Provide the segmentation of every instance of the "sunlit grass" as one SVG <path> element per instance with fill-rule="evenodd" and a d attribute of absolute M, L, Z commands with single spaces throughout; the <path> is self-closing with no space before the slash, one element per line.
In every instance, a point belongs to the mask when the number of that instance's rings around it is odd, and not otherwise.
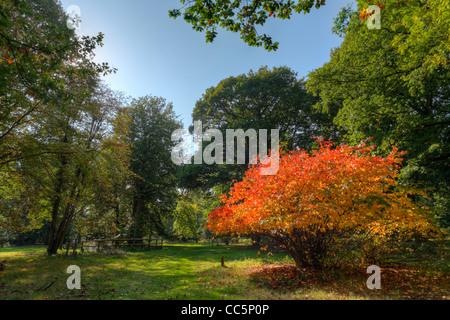
<path fill-rule="evenodd" d="M 431 264 L 420 272 L 407 269 L 387 270 L 383 275 L 394 282 L 381 290 L 368 290 L 365 284 L 368 276 L 362 268 L 329 271 L 320 273 L 304 270 L 299 273 L 293 267 L 292 261 L 286 254 L 263 255 L 238 245 L 224 246 L 212 246 L 208 244 L 168 244 L 161 250 L 142 252 L 129 252 L 119 255 L 107 255 L 103 253 L 89 253 L 76 256 L 66 256 L 64 251 L 56 256 L 47 256 L 44 247 L 13 248 L 0 249 L 0 260 L 6 260 L 8 269 L 0 273 L 0 299 L 149 299 L 162 300 L 166 299 L 215 300 L 235 299 L 239 300 L 294 299 L 334 300 L 351 299 L 401 299 L 418 297 L 449 299 L 449 270 L 435 267 Z M 78 265 L 81 269 L 82 290 L 67 290 L 66 281 L 69 276 L 66 272 L 68 265 Z M 221 267 L 221 257 L 225 256 L 225 267 Z M 420 279 L 419 283 L 407 284 L 414 279 Z"/>

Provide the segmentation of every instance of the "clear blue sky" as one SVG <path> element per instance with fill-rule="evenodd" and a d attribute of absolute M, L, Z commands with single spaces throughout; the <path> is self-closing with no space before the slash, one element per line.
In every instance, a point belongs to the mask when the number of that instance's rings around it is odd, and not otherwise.
<path fill-rule="evenodd" d="M 213 43 L 205 43 L 204 34 L 195 31 L 181 18 L 174 20 L 167 15 L 169 10 L 182 7 L 179 0 L 62 0 L 63 8 L 67 9 L 70 5 L 78 5 L 81 10 L 81 29 L 76 32 L 80 35 L 95 35 L 101 32 L 105 34 L 104 47 L 96 50 L 96 62 L 107 62 L 118 70 L 117 74 L 105 77 L 105 81 L 113 88 L 135 98 L 146 95 L 160 96 L 173 103 L 176 112 L 186 127 L 192 122 L 191 115 L 196 102 L 209 87 L 217 85 L 222 79 L 246 73 L 251 69 L 256 70 L 265 65 L 272 67 L 285 65 L 297 72 L 299 77 L 306 77 L 310 71 L 319 67 L 329 60 L 330 49 L 339 46 L 342 40 L 331 32 L 333 21 L 342 7 L 354 2 L 350 0 L 328 0 L 326 5 L 318 10 L 314 9 L 308 14 L 295 15 L 289 20 L 273 19 L 257 32 L 267 34 L 280 43 L 279 48 L 276 52 L 268 52 L 261 48 L 250 47 L 239 38 L 239 34 L 220 30 L 218 36 Z"/>

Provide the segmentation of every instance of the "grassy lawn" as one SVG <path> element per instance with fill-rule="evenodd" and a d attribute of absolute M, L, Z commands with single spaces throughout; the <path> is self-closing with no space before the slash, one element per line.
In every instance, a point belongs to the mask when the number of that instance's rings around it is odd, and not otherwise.
<path fill-rule="evenodd" d="M 450 269 L 448 260 L 441 257 L 437 258 L 417 259 L 387 266 L 382 266 L 382 290 L 368 290 L 365 283 L 369 276 L 363 266 L 357 266 L 323 272 L 315 272 L 295 269 L 290 258 L 284 254 L 266 255 L 239 245 L 221 246 L 212 246 L 208 244 L 166 244 L 162 250 L 145 252 L 129 252 L 118 255 L 110 255 L 98 253 L 88 253 L 75 257 L 60 255 L 50 257 L 45 255 L 45 247 L 29 247 L 0 249 L 0 261 L 6 260 L 8 268 L 0 273 L 0 299 L 148 299 L 163 300 L 167 299 L 212 300 L 234 299 L 238 300 L 295 299 L 450 299 Z M 66 281 L 69 276 L 66 272 L 68 265 L 78 265 L 81 269 L 82 290 L 67 290 Z M 221 256 L 226 256 L 225 268 L 221 267 Z"/>

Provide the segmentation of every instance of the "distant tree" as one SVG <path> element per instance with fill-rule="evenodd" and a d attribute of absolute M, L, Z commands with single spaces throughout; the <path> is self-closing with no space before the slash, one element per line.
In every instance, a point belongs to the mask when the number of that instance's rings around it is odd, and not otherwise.
<path fill-rule="evenodd" d="M 200 222 L 198 218 L 199 212 L 199 208 L 196 204 L 191 201 L 187 200 L 185 197 L 181 197 L 178 201 L 177 206 L 174 213 L 174 226 L 175 235 L 180 239 L 193 239 L 198 241 L 199 237 L 198 231 L 200 226 Z"/>
<path fill-rule="evenodd" d="M 285 149 L 293 149 L 299 147 L 303 149 L 311 149 L 315 142 L 314 136 L 330 139 L 339 139 L 340 133 L 332 121 L 333 115 L 317 112 L 311 107 L 320 100 L 307 93 L 303 79 L 297 79 L 297 74 L 288 67 L 273 68 L 263 67 L 256 72 L 251 71 L 247 74 L 243 74 L 236 77 L 230 77 L 221 81 L 217 86 L 209 88 L 197 102 L 193 112 L 193 121 L 202 121 L 204 131 L 208 129 L 219 129 L 225 137 L 227 129 L 241 129 L 245 131 L 249 129 L 259 130 L 264 129 L 268 130 L 268 147 L 270 149 L 271 129 L 278 129 L 281 143 Z M 180 178 L 181 186 L 190 188 L 201 187 L 207 190 L 217 184 L 222 184 L 230 186 L 233 180 L 240 180 L 247 169 L 250 160 L 247 153 L 245 164 L 227 165 L 216 164 L 212 165 L 183 165 L 180 169 Z M 247 152 L 249 146 L 247 140 L 246 147 Z"/>
<path fill-rule="evenodd" d="M 175 130 L 183 128 L 174 111 L 172 103 L 167 103 L 165 99 L 149 96 L 132 100 L 128 114 L 130 121 L 129 126 L 130 130 L 129 139 L 131 146 L 131 170 L 136 176 L 132 185 L 132 226 L 130 231 L 132 236 L 139 238 L 156 232 L 161 235 L 165 233 L 162 219 L 163 215 L 170 215 L 176 207 L 177 187 L 176 175 L 177 167 L 171 160 L 171 152 L 176 143 L 171 141 L 172 134 Z"/>
<path fill-rule="evenodd" d="M 174 232 L 178 239 L 182 238 L 189 239 L 193 239 L 197 241 L 201 238 L 205 239 L 209 239 L 214 236 L 206 227 L 209 213 L 221 205 L 219 196 L 224 189 L 219 185 L 218 185 L 206 191 L 202 191 L 194 189 L 187 189 L 182 191 L 178 200 L 177 206 L 174 212 L 173 228 Z"/>

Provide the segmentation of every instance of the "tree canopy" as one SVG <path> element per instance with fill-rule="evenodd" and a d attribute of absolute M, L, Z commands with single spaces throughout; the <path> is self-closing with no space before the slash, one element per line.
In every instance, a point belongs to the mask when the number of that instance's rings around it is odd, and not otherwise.
<path fill-rule="evenodd" d="M 48 254 L 54 254 L 62 244 L 74 222 L 87 211 L 91 191 L 97 186 L 97 198 L 107 197 L 112 170 L 119 170 L 126 174 L 127 147 L 123 143 L 123 132 L 115 131 L 114 127 L 122 102 L 120 98 L 108 88 L 101 84 L 99 74 L 113 72 L 107 65 L 94 63 L 92 54 L 95 48 L 102 45 L 103 34 L 93 37 L 77 37 L 73 31 L 67 28 L 67 18 L 59 3 L 50 0 L 12 1 L 7 0 L 0 3 L 0 83 L 0 171 L 1 175 L 0 204 L 2 226 L 14 231 L 22 231 L 41 227 L 48 221 Z M 116 149 L 113 154 L 110 148 Z"/>
<path fill-rule="evenodd" d="M 448 198 L 450 175 L 448 159 L 450 155 L 449 116 L 449 67 L 448 63 L 449 45 L 449 14 L 443 1 L 430 1 L 423 3 L 419 1 L 389 2 L 382 6 L 382 26 L 380 30 L 372 30 L 366 27 L 364 11 L 370 3 L 359 0 L 358 12 L 344 10 L 337 21 L 336 30 L 340 30 L 345 36 L 342 45 L 332 51 L 330 61 L 310 73 L 306 84 L 309 91 L 319 96 L 320 100 L 316 105 L 317 109 L 325 112 L 339 110 L 334 122 L 347 133 L 346 138 L 352 143 L 357 143 L 366 137 L 373 136 L 376 144 L 380 145 L 380 151 L 389 150 L 393 144 L 408 152 L 406 166 L 402 171 L 401 178 L 404 183 L 423 184 L 434 204 L 435 209 L 444 225 L 449 225 L 450 221 Z"/>
<path fill-rule="evenodd" d="M 162 216 L 166 213 L 171 213 L 176 206 L 176 199 L 177 193 L 175 176 L 177 168 L 171 159 L 171 151 L 175 144 L 171 139 L 172 132 L 183 127 L 174 112 L 172 103 L 167 103 L 165 99 L 157 97 L 147 96 L 132 100 L 129 111 L 130 122 L 129 126 L 130 130 L 128 138 L 131 145 L 131 170 L 138 177 L 134 180 L 132 193 L 133 203 L 133 217 L 132 236 L 139 238 L 154 231 L 160 234 L 165 234 L 162 225 Z"/>
<path fill-rule="evenodd" d="M 273 41 L 271 37 L 265 34 L 259 34 L 257 30 L 257 26 L 262 26 L 266 23 L 268 19 L 289 19 L 294 13 L 308 13 L 314 7 L 317 9 L 326 4 L 324 0 L 297 0 L 299 1 L 283 0 L 264 1 L 256 0 L 247 1 L 239 0 L 210 0 L 206 1 L 192 0 L 179 0 L 184 6 L 180 9 L 169 10 L 169 16 L 175 18 L 182 16 L 187 23 L 191 24 L 193 29 L 200 32 L 205 32 L 206 42 L 213 42 L 217 35 L 218 26 L 222 28 L 235 33 L 240 33 L 241 39 L 250 46 L 263 46 L 268 51 L 277 50 L 279 43 Z"/>
<path fill-rule="evenodd" d="M 304 80 L 297 78 L 297 74 L 291 69 L 287 67 L 275 67 L 271 69 L 267 67 L 262 67 L 257 71 L 250 71 L 246 74 L 224 79 L 216 86 L 209 88 L 197 102 L 193 111 L 193 120 L 202 122 L 204 129 L 219 129 L 222 133 L 229 129 L 256 130 L 267 129 L 269 142 L 271 129 L 278 129 L 280 133 L 280 143 L 288 150 L 297 148 L 310 149 L 314 143 L 314 136 L 330 139 L 338 139 L 341 135 L 332 121 L 333 116 L 314 111 L 313 105 L 319 101 L 306 91 Z M 247 159 L 245 165 L 184 165 L 181 169 L 180 179 L 184 186 L 202 186 L 208 189 L 216 183 L 229 183 L 233 180 L 240 180 L 246 170 L 251 159 Z M 246 141 L 246 151 L 250 147 Z"/>
<path fill-rule="evenodd" d="M 18 136 L 17 131 L 37 117 L 39 112 L 49 104 L 62 103 L 69 104 L 86 92 L 82 90 L 71 90 L 75 87 L 66 85 L 68 78 L 93 79 L 94 75 L 113 72 L 107 63 L 101 64 L 94 63 L 91 58 L 94 49 L 98 46 L 102 46 L 103 34 L 93 37 L 77 37 L 72 30 L 68 29 L 66 23 L 67 17 L 60 6 L 52 0 L 15 1 L 6 0 L 0 3 L 0 104 L 0 166 L 27 156 L 21 148 L 16 143 Z"/>

